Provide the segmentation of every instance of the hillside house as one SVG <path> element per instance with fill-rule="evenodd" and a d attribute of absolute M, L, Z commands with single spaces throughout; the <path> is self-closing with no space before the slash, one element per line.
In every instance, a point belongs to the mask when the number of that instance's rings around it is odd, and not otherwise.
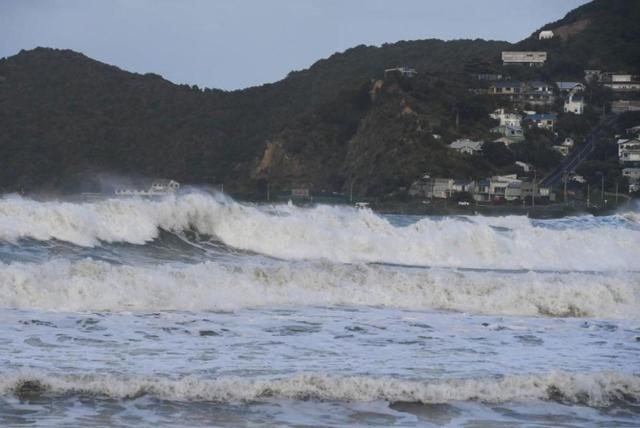
<path fill-rule="evenodd" d="M 596 82 L 600 80 L 600 76 L 603 72 L 600 70 L 591 69 L 589 70 L 584 70 L 584 78 L 585 82 Z"/>
<path fill-rule="evenodd" d="M 553 130 L 555 123 L 557 119 L 557 115 L 554 113 L 535 113 L 537 114 L 528 115 L 523 119 L 526 121 L 535 124 L 537 127 L 549 130 Z"/>
<path fill-rule="evenodd" d="M 537 198 L 547 198 L 550 200 L 554 200 L 556 196 L 552 193 L 550 188 L 540 185 L 540 183 L 531 181 L 525 181 L 523 180 L 521 188 L 522 198 L 530 198 L 534 196 Z"/>
<path fill-rule="evenodd" d="M 606 72 L 599 75 L 599 81 L 603 86 L 611 89 L 616 92 L 627 92 L 640 91 L 640 79 L 636 76 L 632 74 L 624 72 Z"/>
<path fill-rule="evenodd" d="M 621 139 L 617 140 L 619 161 L 621 163 L 631 163 L 640 162 L 640 139 L 636 138 L 630 139 Z"/>
<path fill-rule="evenodd" d="M 622 171 L 622 175 L 628 179 L 629 187 L 629 193 L 637 192 L 640 191 L 640 168 L 624 168 Z"/>
<path fill-rule="evenodd" d="M 483 141 L 474 141 L 467 139 L 459 139 L 449 144 L 449 148 L 463 154 L 475 155 L 480 153 L 482 151 Z"/>
<path fill-rule="evenodd" d="M 540 31 L 539 36 L 539 40 L 544 40 L 551 39 L 555 36 L 554 35 L 553 31 L 549 30 L 543 30 L 545 31 Z"/>
<path fill-rule="evenodd" d="M 617 114 L 621 114 L 627 112 L 640 111 L 640 101 L 636 100 L 618 100 L 612 102 L 611 109 L 612 113 Z"/>
<path fill-rule="evenodd" d="M 502 51 L 502 57 L 503 65 L 518 65 L 537 66 L 543 66 L 547 58 L 547 53 L 543 51 Z"/>
<path fill-rule="evenodd" d="M 578 115 L 582 115 L 584 111 L 584 99 L 581 95 L 577 95 L 572 93 L 564 102 L 563 111 L 566 113 L 572 113 Z"/>
<path fill-rule="evenodd" d="M 627 134 L 631 134 L 640 135 L 640 125 L 636 125 L 638 126 L 631 127 L 626 129 L 625 131 Z"/>
<path fill-rule="evenodd" d="M 459 192 L 463 192 L 474 193 L 476 189 L 476 184 L 474 180 L 464 179 L 454 179 L 452 186 L 452 190 L 454 193 Z"/>
<path fill-rule="evenodd" d="M 385 77 L 386 77 L 390 74 L 399 74 L 400 76 L 407 77 L 411 78 L 417 75 L 417 71 L 413 68 L 402 66 L 403 67 L 399 67 L 389 68 L 384 70 Z"/>
<path fill-rule="evenodd" d="M 583 92 L 586 88 L 584 84 L 577 82 L 570 82 L 560 81 L 555 83 L 561 94 L 569 94 L 579 92 Z"/>
<path fill-rule="evenodd" d="M 553 87 L 550 85 L 540 81 L 531 81 L 526 84 L 526 88 L 524 94 L 523 92 L 522 101 L 529 104 L 550 104 L 554 102 L 555 98 L 553 91 Z"/>
<path fill-rule="evenodd" d="M 504 126 L 498 126 L 491 129 L 491 132 L 495 134 L 501 135 L 510 139 L 514 141 L 521 141 L 525 139 L 523 129 L 519 126 L 510 126 L 506 125 Z"/>
<path fill-rule="evenodd" d="M 512 175 L 499 176 L 495 176 L 485 179 L 479 181 L 474 198 L 475 200 L 480 201 L 514 200 L 520 197 L 521 193 L 520 187 L 522 181 L 517 178 L 516 174 L 510 174 Z M 506 189 L 511 185 L 510 191 Z"/>
<path fill-rule="evenodd" d="M 506 95 L 511 96 L 520 95 L 525 89 L 525 83 L 518 81 L 500 81 L 494 83 L 490 85 L 488 92 L 491 95 Z"/>
<path fill-rule="evenodd" d="M 521 115 L 514 113 L 509 112 L 505 109 L 501 108 L 496 110 L 488 116 L 492 117 L 491 118 L 499 121 L 499 125 L 502 126 L 521 127 Z"/>
<path fill-rule="evenodd" d="M 558 152 L 563 156 L 567 156 L 571 150 L 574 146 L 574 140 L 568 137 L 564 139 L 564 140 L 561 144 L 552 146 L 552 149 Z"/>
<path fill-rule="evenodd" d="M 454 179 L 448 178 L 438 178 L 425 175 L 422 179 L 417 181 L 412 184 L 409 190 L 409 194 L 412 196 L 421 196 L 429 198 L 434 198 L 445 199 L 449 197 L 452 191 Z"/>

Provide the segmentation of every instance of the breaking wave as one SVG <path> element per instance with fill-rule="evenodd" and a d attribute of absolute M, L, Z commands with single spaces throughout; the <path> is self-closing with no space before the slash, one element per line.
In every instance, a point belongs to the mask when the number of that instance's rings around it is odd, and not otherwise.
<path fill-rule="evenodd" d="M 394 226 L 389 220 L 368 210 L 360 211 L 350 208 L 326 206 L 299 208 L 286 205 L 268 208 L 237 203 L 223 196 L 196 193 L 154 201 L 137 199 L 113 199 L 90 203 L 40 202 L 18 197 L 7 197 L 0 200 L 0 239 L 7 241 L 29 238 L 43 241 L 55 239 L 83 246 L 96 246 L 103 242 L 147 243 L 158 237 L 160 230 L 177 232 L 192 230 L 211 236 L 229 246 L 284 259 L 297 260 L 323 259 L 343 263 L 368 263 L 373 262 L 412 265 L 502 269 L 627 270 L 640 269 L 640 228 L 619 226 L 634 221 L 628 217 L 618 216 L 614 225 L 607 221 L 585 228 L 564 227 L 560 229 L 540 226 L 525 217 L 513 216 L 499 218 L 473 217 L 435 219 L 425 218 L 406 226 Z"/>
<path fill-rule="evenodd" d="M 559 316 L 590 316 L 604 318 L 638 318 L 640 314 L 640 273 L 596 273 L 512 272 L 411 268 L 377 265 L 351 265 L 316 262 L 273 262 L 263 263 L 252 261 L 234 264 L 209 261 L 201 264 L 143 266 L 115 265 L 91 259 L 77 261 L 55 260 L 40 264 L 26 263 L 0 264 L 0 301 L 5 308 L 54 310 L 65 311 L 130 311 L 234 309 L 253 307 L 287 305 L 355 305 L 447 310 L 487 314 Z"/>
<path fill-rule="evenodd" d="M 491 403 L 548 400 L 599 407 L 618 402 L 637 403 L 640 399 L 640 376 L 612 373 L 574 374 L 559 372 L 541 375 L 519 375 L 500 378 L 457 379 L 432 381 L 358 376 L 330 376 L 319 374 L 300 374 L 278 379 L 249 379 L 237 377 L 225 377 L 214 379 L 204 379 L 192 376 L 179 379 L 165 379 L 129 377 L 125 378 L 108 375 L 51 376 L 38 374 L 20 373 L 0 375 L 0 392 L 4 395 L 12 393 L 19 395 L 47 393 L 100 395 L 115 398 L 134 398 L 144 395 L 150 395 L 161 399 L 197 401 L 238 402 L 271 399 L 305 399 L 347 401 L 374 401 L 432 403 L 446 403 L 454 401 L 477 401 Z"/>

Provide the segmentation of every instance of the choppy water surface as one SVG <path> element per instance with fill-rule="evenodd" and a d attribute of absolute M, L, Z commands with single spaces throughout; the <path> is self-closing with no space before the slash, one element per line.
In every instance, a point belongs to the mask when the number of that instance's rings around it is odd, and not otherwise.
<path fill-rule="evenodd" d="M 253 206 L 234 202 L 222 196 L 194 193 L 158 200 L 116 199 L 93 202 L 36 201 L 8 195 L 0 200 L 0 425 L 45 425 L 306 426 L 638 426 L 640 420 L 640 216 L 632 211 L 607 217 L 582 216 L 558 220 L 532 220 L 522 217 L 387 217 L 343 207 Z"/>

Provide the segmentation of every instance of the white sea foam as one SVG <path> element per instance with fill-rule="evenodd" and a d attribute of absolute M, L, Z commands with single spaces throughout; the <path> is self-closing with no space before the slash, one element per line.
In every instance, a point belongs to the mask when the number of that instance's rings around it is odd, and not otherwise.
<path fill-rule="evenodd" d="M 0 393 L 5 395 L 11 393 L 24 394 L 38 392 L 90 394 L 119 398 L 133 398 L 147 394 L 163 399 L 197 401 L 238 402 L 275 398 L 296 399 L 312 399 L 346 401 L 372 401 L 381 400 L 392 402 L 445 403 L 455 401 L 477 401 L 491 403 L 508 402 L 526 402 L 536 400 L 556 400 L 593 406 L 606 406 L 615 401 L 627 401 L 636 402 L 640 400 L 640 377 L 634 375 L 614 373 L 573 374 L 561 372 L 539 375 L 514 375 L 499 379 L 488 378 L 438 380 L 408 380 L 359 376 L 334 376 L 304 373 L 277 379 L 251 379 L 236 377 L 227 377 L 212 379 L 191 376 L 180 379 L 123 377 L 109 375 L 81 375 L 53 376 L 34 373 L 15 373 L 0 375 Z"/>
<path fill-rule="evenodd" d="M 175 231 L 194 229 L 213 236 L 232 247 L 290 260 L 321 259 L 345 263 L 376 262 L 413 265 L 510 269 L 629 270 L 640 269 L 640 230 L 603 223 L 600 227 L 554 229 L 537 226 L 525 217 L 512 216 L 499 218 L 482 217 L 433 219 L 426 218 L 404 227 L 395 226 L 386 218 L 367 210 L 322 206 L 309 209 L 285 206 L 272 210 L 236 203 L 221 196 L 215 197 L 203 194 L 190 194 L 156 201 L 136 199 L 122 200 L 115 199 L 89 203 L 41 202 L 15 197 L 0 199 L 0 240 L 15 240 L 22 238 L 45 240 L 55 239 L 83 246 L 94 246 L 104 242 L 124 242 L 140 245 L 157 237 L 160 229 Z"/>
<path fill-rule="evenodd" d="M 151 267 L 110 264 L 89 259 L 78 261 L 53 260 L 42 264 L 22 263 L 0 264 L 0 302 L 6 308 L 82 311 L 102 310 L 127 311 L 234 309 L 252 307 L 287 305 L 359 305 L 419 309 L 436 309 L 488 314 L 572 316 L 590 316 L 604 318 L 635 318 L 640 316 L 640 273 L 622 273 L 614 274 L 466 271 L 393 267 L 376 265 L 351 265 L 311 262 L 259 262 L 244 260 L 242 264 L 208 262 L 192 265 L 160 265 Z"/>

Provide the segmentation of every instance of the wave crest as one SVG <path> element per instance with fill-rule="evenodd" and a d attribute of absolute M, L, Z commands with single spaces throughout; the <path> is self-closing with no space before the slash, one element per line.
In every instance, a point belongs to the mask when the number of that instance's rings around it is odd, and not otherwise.
<path fill-rule="evenodd" d="M 0 377 L 0 394 L 12 393 L 20 395 L 46 392 L 100 395 L 116 398 L 134 398 L 144 395 L 150 395 L 161 399 L 199 401 L 234 402 L 262 400 L 271 398 L 349 401 L 373 401 L 433 403 L 446 403 L 454 401 L 477 401 L 491 403 L 548 400 L 599 407 L 620 401 L 634 403 L 640 401 L 640 380 L 639 376 L 613 373 L 575 374 L 559 372 L 541 375 L 518 375 L 501 378 L 456 379 L 432 381 L 428 380 L 405 380 L 393 378 L 379 378 L 363 376 L 332 376 L 305 373 L 278 379 L 249 379 L 237 377 L 225 377 L 214 379 L 204 379 L 192 376 L 179 379 L 167 379 L 132 377 L 124 378 L 108 375 L 51 376 L 25 373 L 6 374 Z"/>
<path fill-rule="evenodd" d="M 436 309 L 488 314 L 563 316 L 587 316 L 607 318 L 637 318 L 640 313 L 640 273 L 601 274 L 524 272 L 520 273 L 409 268 L 374 265 L 350 265 L 302 262 L 257 263 L 249 261 L 237 264 L 210 262 L 192 265 L 160 265 L 151 267 L 108 264 L 90 259 L 75 262 L 56 260 L 41 264 L 23 263 L 0 264 L 0 299 L 2 307 L 70 311 L 129 311 L 234 309 L 253 307 L 287 305 L 349 305 L 382 306 L 415 309 Z"/>
<path fill-rule="evenodd" d="M 39 202 L 17 197 L 0 199 L 0 240 L 15 240 L 22 238 L 45 240 L 55 239 L 83 246 L 94 246 L 104 242 L 121 242 L 143 244 L 157 238 L 160 230 L 179 232 L 191 229 L 213 236 L 229 246 L 284 259 L 297 260 L 323 259 L 341 263 L 386 263 L 410 265 L 505 269 L 632 270 L 640 268 L 636 254 L 640 248 L 640 230 L 634 227 L 615 226 L 606 222 L 586 228 L 556 228 L 540 227 L 524 217 L 513 216 L 498 218 L 475 217 L 467 218 L 422 219 L 408 226 L 395 226 L 386 218 L 367 210 L 360 211 L 343 207 L 320 206 L 313 208 L 282 206 L 270 209 L 236 203 L 224 197 L 195 193 L 156 201 L 137 199 L 114 199 L 91 203 Z"/>

